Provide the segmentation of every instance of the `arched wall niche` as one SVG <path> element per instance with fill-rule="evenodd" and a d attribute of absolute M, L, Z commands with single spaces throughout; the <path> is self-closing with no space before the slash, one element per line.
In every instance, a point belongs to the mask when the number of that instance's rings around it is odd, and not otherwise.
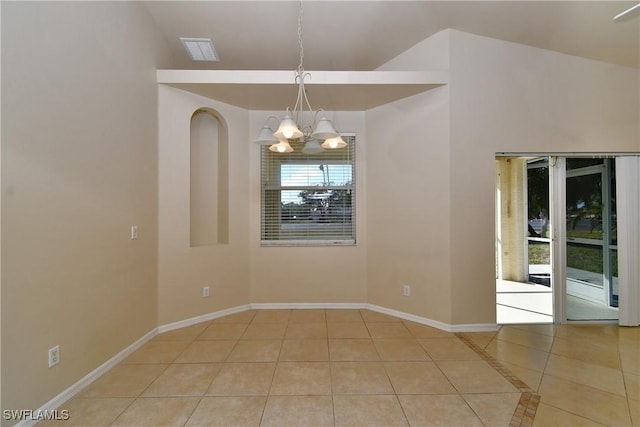
<path fill-rule="evenodd" d="M 218 244 L 227 244 L 229 240 L 229 221 L 228 148 L 228 128 L 224 119 L 217 111 L 209 108 L 199 108 L 192 114 L 190 122 L 190 246 L 194 247 Z"/>

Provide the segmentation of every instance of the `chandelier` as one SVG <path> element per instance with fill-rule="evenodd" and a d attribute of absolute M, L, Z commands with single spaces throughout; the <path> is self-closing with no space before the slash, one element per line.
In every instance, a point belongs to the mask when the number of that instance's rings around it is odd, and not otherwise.
<path fill-rule="evenodd" d="M 270 150 L 279 153 L 289 153 L 294 151 L 289 142 L 300 141 L 305 142 L 301 152 L 308 154 L 313 154 L 321 152 L 325 149 L 335 149 L 342 148 L 347 145 L 335 129 L 331 121 L 323 115 L 318 121 L 317 116 L 325 110 L 320 109 L 315 112 L 311 107 L 304 88 L 305 78 L 310 77 L 310 73 L 305 72 L 303 65 L 304 52 L 302 41 L 302 1 L 299 2 L 298 23 L 299 64 L 295 74 L 295 82 L 298 86 L 297 98 L 293 110 L 287 107 L 285 116 L 279 121 L 279 125 L 275 133 L 268 123 L 272 119 L 278 121 L 278 117 L 272 116 L 268 117 L 257 138 L 254 142 L 261 145 L 268 145 Z M 305 111 L 313 118 L 311 123 L 304 123 L 304 115 Z"/>

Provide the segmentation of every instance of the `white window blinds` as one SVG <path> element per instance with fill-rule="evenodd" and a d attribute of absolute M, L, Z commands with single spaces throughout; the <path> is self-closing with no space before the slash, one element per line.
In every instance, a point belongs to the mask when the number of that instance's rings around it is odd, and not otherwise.
<path fill-rule="evenodd" d="M 306 154 L 302 152 L 303 143 L 290 143 L 295 150 L 291 153 L 276 153 L 263 146 L 261 156 L 261 184 L 262 190 L 261 211 L 261 240 L 263 245 L 314 245 L 355 244 L 355 135 L 342 135 L 343 140 L 348 144 L 345 148 L 324 151 L 316 154 Z"/>

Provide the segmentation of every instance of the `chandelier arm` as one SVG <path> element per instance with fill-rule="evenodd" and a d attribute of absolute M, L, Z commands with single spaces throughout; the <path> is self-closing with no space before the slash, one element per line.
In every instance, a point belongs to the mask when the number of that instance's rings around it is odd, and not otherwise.
<path fill-rule="evenodd" d="M 304 79 L 307 77 L 311 78 L 311 74 L 307 72 L 302 75 L 301 82 L 301 89 L 303 97 L 304 100 L 307 108 L 310 113 L 313 113 L 313 109 L 311 106 L 307 96 L 306 91 L 304 87 Z M 301 104 L 301 110 L 303 106 Z M 315 122 L 315 117 L 314 119 L 314 124 Z"/>
<path fill-rule="evenodd" d="M 324 112 L 325 110 L 321 108 L 314 112 L 313 118 L 313 122 L 314 128 L 317 122 L 317 117 L 320 112 Z"/>
<path fill-rule="evenodd" d="M 301 76 L 297 72 L 296 77 L 296 81 L 298 84 L 298 91 L 296 101 L 294 108 L 294 120 L 299 127 L 299 114 L 303 107 L 302 103 L 303 99 L 303 95 L 302 94 L 304 90 Z"/>

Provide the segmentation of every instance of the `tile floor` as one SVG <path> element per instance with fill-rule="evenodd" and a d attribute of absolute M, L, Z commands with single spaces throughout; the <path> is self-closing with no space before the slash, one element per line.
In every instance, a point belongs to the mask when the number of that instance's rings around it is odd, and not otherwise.
<path fill-rule="evenodd" d="M 508 326 L 495 333 L 469 333 L 456 335 L 368 310 L 259 310 L 240 313 L 158 335 L 59 408 L 69 410 L 70 418 L 67 422 L 42 422 L 37 425 L 96 426 L 415 426 L 489 426 L 530 425 L 548 426 L 591 425 L 640 425 L 640 328 L 620 328 L 613 326 Z"/>
<path fill-rule="evenodd" d="M 640 328 L 627 328 L 614 325 L 575 325 L 535 325 L 503 326 L 497 334 L 490 333 L 462 334 L 462 338 L 469 339 L 482 348 L 505 368 L 527 384 L 541 397 L 533 424 L 535 426 L 640 426 Z"/>

